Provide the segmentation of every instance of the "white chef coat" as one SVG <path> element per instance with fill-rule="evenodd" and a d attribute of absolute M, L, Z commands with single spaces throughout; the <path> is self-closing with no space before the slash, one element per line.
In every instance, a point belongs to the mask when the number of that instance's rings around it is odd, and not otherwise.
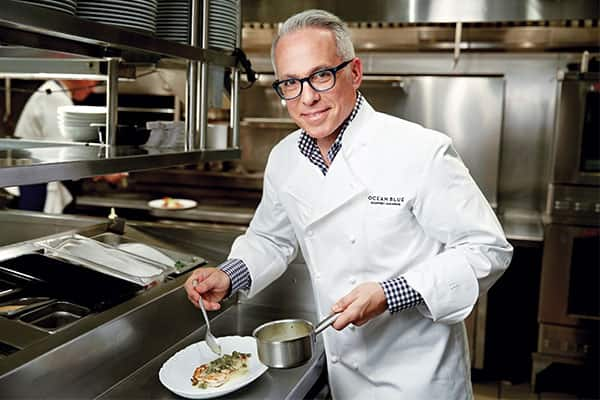
<path fill-rule="evenodd" d="M 64 88 L 56 81 L 50 80 L 41 85 L 37 90 L 28 100 L 20 116 L 15 129 L 14 136 L 29 139 L 44 140 L 42 139 L 65 140 L 60 132 L 58 124 L 58 108 L 61 106 L 73 105 L 73 102 L 68 91 L 64 91 Z M 50 94 L 46 93 L 49 89 Z"/>
<path fill-rule="evenodd" d="M 247 294 L 251 297 L 283 273 L 300 248 L 309 270 L 320 318 L 329 315 L 332 304 L 362 282 L 385 280 L 402 275 L 423 297 L 425 304 L 396 314 L 385 312 L 359 328 L 351 326 L 341 331 L 327 329 L 323 333 L 332 393 L 338 399 L 471 399 L 470 365 L 464 320 L 470 313 L 479 295 L 487 291 L 509 265 L 512 250 L 495 215 L 445 135 L 376 111 L 366 102 L 344 134 L 342 147 L 325 176 L 301 154 L 297 147 L 300 131 L 295 131 L 276 145 L 270 154 L 264 177 L 263 197 L 247 232 L 235 240 L 229 257 L 243 260 L 251 274 L 252 284 Z"/>
<path fill-rule="evenodd" d="M 59 83 L 53 80 L 49 80 L 42 84 L 32 96 L 28 99 L 16 125 L 14 136 L 26 139 L 43 140 L 65 140 L 60 131 L 58 123 L 58 107 L 63 106 L 74 105 L 69 93 Z M 59 214 L 73 199 L 70 193 L 62 183 L 58 182 L 49 182 L 47 185 L 47 193 L 43 211 L 47 213 L 52 213 Z"/>

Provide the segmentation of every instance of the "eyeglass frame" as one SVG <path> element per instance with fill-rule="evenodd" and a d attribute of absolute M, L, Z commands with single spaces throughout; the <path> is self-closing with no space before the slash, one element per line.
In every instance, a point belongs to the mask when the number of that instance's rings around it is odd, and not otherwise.
<path fill-rule="evenodd" d="M 275 80 L 272 84 L 273 88 L 279 97 L 283 100 L 288 101 L 293 100 L 301 96 L 302 92 L 303 92 L 304 82 L 307 82 L 312 89 L 317 92 L 325 92 L 331 90 L 335 85 L 337 81 L 337 72 L 341 70 L 351 63 L 355 59 L 353 58 L 343 62 L 335 67 L 320 69 L 303 78 L 292 78 L 281 80 Z M 310 80 L 314 75 L 324 72 L 331 72 L 333 75 L 333 83 L 330 88 L 324 89 L 318 89 L 314 87 Z M 280 84 L 287 81 L 298 81 L 300 84 L 300 89 L 299 93 L 295 96 L 290 98 L 285 98 L 282 93 L 278 90 Z"/>

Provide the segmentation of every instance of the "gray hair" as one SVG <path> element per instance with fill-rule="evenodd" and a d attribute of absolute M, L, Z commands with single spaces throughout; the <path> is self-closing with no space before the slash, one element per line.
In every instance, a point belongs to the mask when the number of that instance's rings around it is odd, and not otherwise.
<path fill-rule="evenodd" d="M 351 38 L 350 32 L 340 18 L 333 14 L 323 10 L 316 9 L 312 9 L 301 12 L 290 17 L 281 25 L 271 47 L 271 57 L 272 63 L 275 73 L 277 73 L 275 63 L 274 53 L 279 40 L 285 35 L 309 27 L 327 30 L 334 33 L 336 44 L 337 54 L 345 61 L 355 57 L 354 47 Z"/>

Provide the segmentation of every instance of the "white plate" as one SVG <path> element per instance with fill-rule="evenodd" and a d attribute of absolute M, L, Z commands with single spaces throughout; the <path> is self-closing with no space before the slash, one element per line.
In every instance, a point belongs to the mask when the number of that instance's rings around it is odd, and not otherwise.
<path fill-rule="evenodd" d="M 197 202 L 193 200 L 187 199 L 177 199 L 173 198 L 172 200 L 178 202 L 182 207 L 174 207 L 164 206 L 164 202 L 162 198 L 160 199 L 156 199 L 148 202 L 148 206 L 152 208 L 166 210 L 181 210 L 193 208 L 197 206 Z"/>
<path fill-rule="evenodd" d="M 208 348 L 205 341 L 195 343 L 178 352 L 163 364 L 159 372 L 159 380 L 167 389 L 180 396 L 193 399 L 207 399 L 225 395 L 246 386 L 261 376 L 268 368 L 258 360 L 256 341 L 254 337 L 228 336 L 217 338 L 224 354 L 230 354 L 234 351 L 252 354 L 248 361 L 248 370 L 246 374 L 234 378 L 220 387 L 203 389 L 192 385 L 191 378 L 195 368 L 219 357 Z"/>
<path fill-rule="evenodd" d="M 93 114 L 106 113 L 106 107 L 102 106 L 94 106 L 72 105 L 67 105 L 63 106 L 60 106 L 58 110 L 60 112 L 72 113 L 77 114 Z"/>
<path fill-rule="evenodd" d="M 88 19 L 95 19 L 107 22 L 108 23 L 123 23 L 135 25 L 141 25 L 153 27 L 156 23 L 155 18 L 143 18 L 125 14 L 126 13 L 122 13 L 117 16 L 115 13 L 85 12 L 82 9 L 79 13 L 80 17 Z"/>

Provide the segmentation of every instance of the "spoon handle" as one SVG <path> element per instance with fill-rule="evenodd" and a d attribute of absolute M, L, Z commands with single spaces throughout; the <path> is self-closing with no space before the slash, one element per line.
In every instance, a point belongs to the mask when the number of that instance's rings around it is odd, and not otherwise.
<path fill-rule="evenodd" d="M 200 297 L 198 302 L 204 318 L 207 326 L 207 329 L 210 330 L 210 324 L 208 316 L 204 306 L 202 297 Z"/>

